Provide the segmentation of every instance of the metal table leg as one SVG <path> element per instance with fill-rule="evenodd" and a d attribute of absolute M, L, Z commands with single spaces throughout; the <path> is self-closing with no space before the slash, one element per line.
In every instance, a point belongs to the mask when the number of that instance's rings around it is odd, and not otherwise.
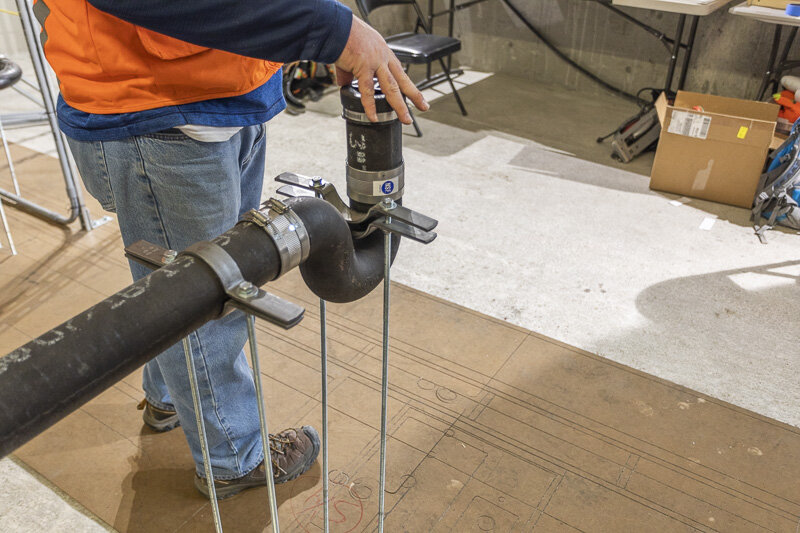
<path fill-rule="evenodd" d="M 429 0 L 428 5 L 427 23 L 427 28 L 425 28 L 425 31 L 431 33 L 433 32 L 434 17 L 434 0 Z M 426 68 L 426 79 L 430 79 L 432 75 L 432 68 L 431 63 L 427 63 Z"/>
<path fill-rule="evenodd" d="M 688 69 L 691 58 L 694 43 L 697 31 L 699 16 L 692 16 L 690 26 L 688 39 L 686 45 L 685 51 L 678 83 L 677 90 L 683 90 L 686 78 L 688 73 Z"/>
<path fill-rule="evenodd" d="M 264 453 L 264 461 L 267 479 L 268 498 L 272 523 L 272 529 L 274 533 L 278 533 L 280 529 L 279 525 L 277 500 L 275 490 L 274 478 L 269 441 L 269 436 L 263 401 L 263 392 L 262 387 L 255 328 L 255 316 L 247 314 L 248 339 L 250 348 L 251 358 L 254 376 L 254 380 L 257 396 L 261 436 Z"/>
<path fill-rule="evenodd" d="M 185 337 L 182 342 L 185 355 L 193 401 L 197 427 L 199 434 L 208 491 L 212 509 L 214 523 L 217 532 L 222 533 L 222 527 L 211 464 L 200 396 L 196 378 L 196 372 L 189 338 Z"/>
<path fill-rule="evenodd" d="M 455 9 L 455 0 L 450 0 L 449 8 L 448 25 L 448 36 L 452 38 L 454 33 Z M 452 71 L 452 55 L 447 56 L 447 71 Z"/>
<path fill-rule="evenodd" d="M 680 44 L 682 41 L 683 32 L 685 24 L 686 16 L 685 14 L 680 14 L 678 21 L 670 60 L 666 77 L 665 88 L 668 93 L 671 92 L 672 84 L 675 70 L 680 49 Z"/>
<path fill-rule="evenodd" d="M 390 294 L 391 241 L 392 237 L 391 233 L 384 232 L 384 259 L 385 263 L 384 272 L 383 328 L 382 375 L 382 400 L 380 446 L 379 502 L 379 521 L 378 528 L 379 532 L 384 532 L 385 504 L 384 500 L 385 492 L 386 456 L 387 432 L 388 388 L 388 365 Z M 391 223 L 391 218 L 387 216 L 387 223 Z"/>
<path fill-rule="evenodd" d="M 773 36 L 773 40 L 768 61 L 767 68 L 756 96 L 756 100 L 760 101 L 763 99 L 765 91 L 771 79 L 776 67 L 775 63 L 781 38 L 782 28 L 781 24 L 776 24 Z"/>
<path fill-rule="evenodd" d="M 775 66 L 771 81 L 773 87 L 772 91 L 776 92 L 779 86 L 781 77 L 784 71 L 789 68 L 788 55 L 798 32 L 798 27 L 792 27 L 789 32 L 785 45 L 778 61 Z"/>

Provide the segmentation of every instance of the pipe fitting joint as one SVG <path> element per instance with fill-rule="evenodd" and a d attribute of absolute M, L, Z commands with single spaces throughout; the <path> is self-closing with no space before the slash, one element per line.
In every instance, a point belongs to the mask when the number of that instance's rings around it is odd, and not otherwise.
<path fill-rule="evenodd" d="M 308 258 L 311 248 L 309 235 L 304 223 L 290 207 L 276 199 L 272 198 L 263 205 L 261 210 L 251 210 L 244 215 L 242 220 L 250 222 L 262 228 L 274 243 L 280 257 L 281 267 L 277 277 L 281 276 L 298 266 Z"/>
<path fill-rule="evenodd" d="M 347 181 L 347 194 L 350 200 L 351 208 L 365 213 L 372 206 L 379 203 L 386 197 L 396 200 L 402 198 L 404 190 L 404 164 L 402 154 L 402 126 L 397 116 L 376 81 L 374 87 L 374 97 L 376 108 L 377 122 L 373 123 L 368 119 L 361 101 L 361 94 L 357 81 L 342 88 L 340 92 L 343 109 L 342 117 L 346 120 L 347 146 L 346 177 Z"/>

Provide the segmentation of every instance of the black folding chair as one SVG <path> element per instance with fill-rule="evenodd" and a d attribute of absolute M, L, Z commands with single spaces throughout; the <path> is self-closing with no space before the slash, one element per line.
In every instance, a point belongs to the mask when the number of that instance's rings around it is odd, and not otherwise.
<path fill-rule="evenodd" d="M 438 61 L 444 74 L 444 79 L 433 82 L 428 78 L 418 85 L 420 89 L 430 87 L 446 79 L 449 83 L 462 115 L 466 116 L 467 112 L 455 86 L 448 67 L 443 59 L 461 49 L 461 41 L 452 37 L 436 35 L 431 33 L 427 25 L 426 20 L 419 6 L 415 0 L 356 0 L 359 11 L 366 22 L 371 24 L 368 17 L 370 13 L 378 8 L 391 5 L 411 4 L 417 14 L 417 23 L 413 32 L 406 32 L 386 37 L 386 41 L 389 47 L 404 65 L 423 64 L 428 65 Z M 422 134 L 414 118 L 414 126 L 418 136 Z M 418 28 L 423 28 L 424 33 L 417 33 Z"/>

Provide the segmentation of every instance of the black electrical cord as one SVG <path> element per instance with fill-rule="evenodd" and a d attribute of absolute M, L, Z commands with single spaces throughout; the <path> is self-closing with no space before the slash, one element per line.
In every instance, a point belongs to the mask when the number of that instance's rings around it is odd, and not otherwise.
<path fill-rule="evenodd" d="M 539 40 L 561 59 L 595 82 L 611 92 L 635 102 L 641 106 L 646 103 L 636 96 L 612 85 L 580 65 L 561 51 L 536 28 L 525 16 L 519 9 L 512 4 L 510 0 L 502 0 Z"/>

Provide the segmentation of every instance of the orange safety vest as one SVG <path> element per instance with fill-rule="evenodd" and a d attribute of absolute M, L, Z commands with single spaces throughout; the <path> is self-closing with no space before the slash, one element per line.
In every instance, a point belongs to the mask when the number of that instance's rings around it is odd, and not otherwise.
<path fill-rule="evenodd" d="M 85 0 L 35 0 L 33 10 L 43 29 L 41 36 L 45 56 L 57 75 L 62 96 L 69 105 L 84 112 L 101 114 L 124 113 L 245 94 L 259 87 L 281 68 L 281 64 L 194 45 L 129 23 L 95 8 Z"/>

